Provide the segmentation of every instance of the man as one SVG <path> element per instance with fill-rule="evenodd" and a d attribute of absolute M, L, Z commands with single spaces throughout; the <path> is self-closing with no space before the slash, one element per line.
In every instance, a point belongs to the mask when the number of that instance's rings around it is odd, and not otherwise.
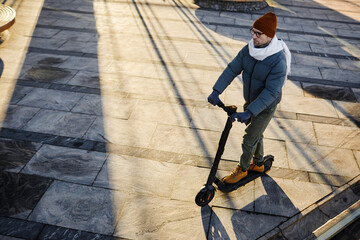
<path fill-rule="evenodd" d="M 244 111 L 235 113 L 231 117 L 233 121 L 237 121 L 248 124 L 243 137 L 242 148 L 242 153 L 239 163 L 231 174 L 222 179 L 227 184 L 232 184 L 237 182 L 247 176 L 247 171 L 264 172 L 264 157 L 263 134 L 270 121 L 274 114 L 277 105 L 281 99 L 283 86 L 290 69 L 291 54 L 285 43 L 277 39 L 276 34 L 277 18 L 273 12 L 269 12 L 255 21 L 251 30 L 252 39 L 238 54 L 222 73 L 213 87 L 213 92 L 209 95 L 208 100 L 211 104 L 216 105 L 220 102 L 219 96 L 233 80 L 238 75 L 242 72 L 243 88 L 243 96 L 245 100 Z M 253 158 L 253 164 L 249 164 Z"/>

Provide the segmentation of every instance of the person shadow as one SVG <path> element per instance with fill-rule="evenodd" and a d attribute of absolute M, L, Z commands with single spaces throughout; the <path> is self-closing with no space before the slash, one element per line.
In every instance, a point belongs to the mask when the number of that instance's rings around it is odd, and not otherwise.
<path fill-rule="evenodd" d="M 310 230 L 302 229 L 297 227 L 286 229 L 283 233 L 278 227 L 291 218 L 297 215 L 297 219 L 301 219 L 302 215 L 300 210 L 291 200 L 278 184 L 270 175 L 260 176 L 260 180 L 255 183 L 262 183 L 254 186 L 255 195 L 262 194 L 252 202 L 239 210 L 213 206 L 205 206 L 203 213 L 208 212 L 211 208 L 211 217 L 209 222 L 203 221 L 203 227 L 208 240 L 228 239 L 247 240 L 262 238 L 266 239 L 272 237 L 283 239 L 303 239 L 314 236 Z"/>

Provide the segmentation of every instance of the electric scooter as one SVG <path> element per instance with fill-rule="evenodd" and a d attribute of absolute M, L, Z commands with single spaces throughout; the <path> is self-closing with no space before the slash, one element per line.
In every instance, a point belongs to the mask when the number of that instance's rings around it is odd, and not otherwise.
<path fill-rule="evenodd" d="M 216 105 L 221 108 L 226 112 L 228 116 L 223 132 L 222 132 L 218 147 L 214 161 L 209 175 L 206 184 L 202 187 L 198 193 L 195 198 L 195 202 L 197 205 L 202 207 L 207 205 L 214 197 L 216 189 L 213 185 L 214 182 L 217 186 L 218 190 L 225 192 L 230 192 L 237 189 L 242 186 L 260 176 L 266 174 L 266 172 L 270 171 L 274 158 L 271 154 L 264 157 L 264 165 L 265 169 L 263 173 L 255 172 L 248 171 L 248 175 L 242 179 L 238 182 L 233 184 L 226 184 L 221 180 L 216 177 L 216 173 L 219 165 L 220 160 L 225 148 L 225 145 L 232 127 L 232 121 L 230 116 L 236 113 L 237 107 L 235 106 L 225 106 L 221 101 Z"/>

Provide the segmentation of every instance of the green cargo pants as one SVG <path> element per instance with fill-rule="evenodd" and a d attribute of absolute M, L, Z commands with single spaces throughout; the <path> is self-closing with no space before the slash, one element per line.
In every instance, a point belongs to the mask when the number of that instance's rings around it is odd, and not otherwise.
<path fill-rule="evenodd" d="M 276 106 L 265 110 L 256 116 L 251 118 L 250 123 L 245 130 L 245 133 L 243 137 L 242 148 L 242 153 L 239 164 L 243 171 L 247 171 L 248 168 L 253 157 L 255 163 L 259 163 L 263 162 L 264 152 L 263 138 L 263 134 L 274 114 Z M 247 108 L 248 104 L 244 104 L 244 112 Z"/>

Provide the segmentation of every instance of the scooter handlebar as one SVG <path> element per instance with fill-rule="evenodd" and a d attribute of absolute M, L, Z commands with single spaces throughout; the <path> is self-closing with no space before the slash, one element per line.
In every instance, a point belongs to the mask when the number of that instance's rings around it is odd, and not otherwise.
<path fill-rule="evenodd" d="M 218 104 L 216 105 L 221 108 L 226 112 L 228 116 L 230 116 L 235 113 L 236 113 L 237 107 L 233 105 L 227 106 L 225 106 L 223 102 L 220 100 Z"/>

